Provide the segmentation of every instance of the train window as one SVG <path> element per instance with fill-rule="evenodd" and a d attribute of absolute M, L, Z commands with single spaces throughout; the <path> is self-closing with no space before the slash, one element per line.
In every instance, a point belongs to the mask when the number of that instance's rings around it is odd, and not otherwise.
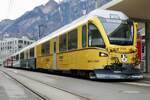
<path fill-rule="evenodd" d="M 34 48 L 31 48 L 30 51 L 30 56 L 31 58 L 34 57 Z"/>
<path fill-rule="evenodd" d="M 49 55 L 50 53 L 50 41 L 49 41 L 47 42 L 46 42 L 42 44 L 42 49 L 41 47 L 42 51 L 41 49 L 42 56 Z"/>
<path fill-rule="evenodd" d="M 67 44 L 66 46 L 67 42 L 66 34 L 64 34 L 60 36 L 59 39 L 59 51 L 61 52 L 62 51 L 66 51 L 67 49 Z"/>
<path fill-rule="evenodd" d="M 12 60 L 15 60 L 15 56 L 12 56 Z"/>
<path fill-rule="evenodd" d="M 19 55 L 16 55 L 16 60 L 19 60 Z"/>
<path fill-rule="evenodd" d="M 25 51 L 25 59 L 28 59 L 29 57 L 28 51 Z"/>
<path fill-rule="evenodd" d="M 77 29 L 74 30 L 68 33 L 68 50 L 77 49 Z"/>
<path fill-rule="evenodd" d="M 90 23 L 88 29 L 89 27 L 88 39 L 88 43 L 89 47 L 100 47 L 104 48 L 105 46 L 104 42 L 102 38 L 101 34 L 95 25 Z"/>
<path fill-rule="evenodd" d="M 83 27 L 82 25 L 82 46 L 83 48 L 86 47 L 86 43 L 87 39 L 86 41 L 87 32 L 87 28 L 85 24 Z"/>
<path fill-rule="evenodd" d="M 23 51 L 20 55 L 20 59 L 24 59 L 24 53 Z"/>
<path fill-rule="evenodd" d="M 54 53 L 56 53 L 56 42 L 54 42 Z"/>

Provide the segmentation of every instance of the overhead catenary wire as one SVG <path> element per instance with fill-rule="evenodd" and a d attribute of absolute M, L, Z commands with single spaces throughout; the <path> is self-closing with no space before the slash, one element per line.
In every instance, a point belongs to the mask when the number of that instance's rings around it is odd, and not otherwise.
<path fill-rule="evenodd" d="M 15 0 L 8 0 L 8 9 L 7 7 L 6 12 L 5 19 L 9 19 L 9 16 L 13 7 L 13 1 Z M 1 32 L 2 38 L 3 39 L 4 38 L 4 34 L 6 33 L 7 35 L 7 32 L 4 33 L 4 31 L 2 34 Z M 3 29 L 4 30 L 8 27 L 6 27 Z M 1 31 L 2 31 L 3 30 L 1 30 Z"/>
<path fill-rule="evenodd" d="M 14 0 L 9 0 L 8 3 L 8 7 L 6 15 L 7 20 L 8 19 L 10 15 L 11 11 L 13 7 L 13 4 Z"/>

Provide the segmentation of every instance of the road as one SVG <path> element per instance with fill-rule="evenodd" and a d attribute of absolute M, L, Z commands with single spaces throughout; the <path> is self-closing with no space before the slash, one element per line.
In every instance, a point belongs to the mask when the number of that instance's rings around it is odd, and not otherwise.
<path fill-rule="evenodd" d="M 45 97 L 50 99 L 53 100 L 80 100 L 84 99 L 95 100 L 149 100 L 150 98 L 150 87 L 149 83 L 145 83 L 144 81 L 134 82 L 108 82 L 94 81 L 82 79 L 73 78 L 69 77 L 60 76 L 48 74 L 35 72 L 20 70 L 13 69 L 9 69 L 3 68 L 5 69 L 1 69 L 21 82 L 30 87 L 37 92 L 42 93 Z M 45 87 L 43 86 L 44 84 L 45 86 Z"/>

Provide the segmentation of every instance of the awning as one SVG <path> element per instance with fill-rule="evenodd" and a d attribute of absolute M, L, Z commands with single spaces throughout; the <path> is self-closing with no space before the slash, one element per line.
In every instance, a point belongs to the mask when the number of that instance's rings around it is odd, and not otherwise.
<path fill-rule="evenodd" d="M 105 5 L 100 8 L 103 9 L 116 10 L 121 11 L 128 15 L 130 17 L 136 19 L 141 19 L 150 20 L 150 0 L 112 0 L 112 1 Z"/>

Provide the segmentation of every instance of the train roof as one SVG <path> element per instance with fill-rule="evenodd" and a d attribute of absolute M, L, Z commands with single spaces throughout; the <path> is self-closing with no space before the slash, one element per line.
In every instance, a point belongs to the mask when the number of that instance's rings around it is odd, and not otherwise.
<path fill-rule="evenodd" d="M 57 30 L 48 35 L 43 38 L 39 40 L 24 48 L 18 52 L 14 54 L 13 55 L 13 56 L 18 54 L 19 53 L 20 53 L 31 48 L 32 48 L 37 45 L 45 42 L 55 37 L 65 33 L 66 32 L 70 31 L 72 29 L 76 28 L 76 27 L 85 23 L 92 17 L 95 16 L 106 18 L 112 18 L 116 17 L 122 20 L 127 20 L 128 18 L 125 14 L 119 11 L 105 10 L 97 9 L 93 11 L 88 14 L 81 17 L 74 21 L 69 24 L 68 24 Z"/>
<path fill-rule="evenodd" d="M 70 31 L 70 30 L 75 28 L 80 25 L 86 23 L 91 17 L 96 16 L 106 18 L 111 18 L 115 17 L 122 20 L 127 20 L 128 18 L 125 14 L 119 11 L 105 10 L 97 9 L 93 11 L 88 14 L 81 17 L 74 21 L 69 24 L 68 24 L 61 28 L 55 31 L 43 38 L 38 41 L 37 40 L 37 45 L 45 42 L 49 40 L 50 39 L 65 33 L 66 32 Z"/>

